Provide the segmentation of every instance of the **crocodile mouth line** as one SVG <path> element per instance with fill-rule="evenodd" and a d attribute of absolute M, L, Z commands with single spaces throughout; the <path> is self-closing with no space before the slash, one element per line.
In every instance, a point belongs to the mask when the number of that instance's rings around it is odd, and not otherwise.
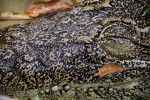
<path fill-rule="evenodd" d="M 28 91 L 15 91 L 14 96 L 20 99 L 25 100 L 45 100 L 44 98 L 46 97 L 50 99 L 51 100 L 55 100 L 57 98 L 63 98 L 60 100 L 71 100 L 66 98 L 74 98 L 78 97 L 78 95 L 85 97 L 91 97 L 92 99 L 93 95 L 95 97 L 102 97 L 107 95 L 111 96 L 111 94 L 115 94 L 121 92 L 119 91 L 126 92 L 130 92 L 135 87 L 140 85 L 144 83 L 145 85 L 145 81 L 143 80 L 136 80 L 134 81 L 118 85 L 106 86 L 99 84 L 101 83 L 85 84 L 71 84 L 62 85 L 48 84 L 43 88 L 27 90 Z M 138 95 L 139 94 L 138 91 L 136 91 Z"/>
<path fill-rule="evenodd" d="M 45 98 L 49 98 L 51 100 L 56 100 L 50 98 L 63 98 L 62 100 L 65 98 L 76 98 L 77 94 L 80 94 L 79 98 L 81 95 L 85 97 L 102 97 L 108 95 L 110 96 L 115 93 L 115 95 L 119 95 L 120 92 L 123 96 L 124 91 L 126 91 L 128 93 L 126 94 L 131 93 L 140 94 L 139 92 L 141 92 L 139 86 L 142 89 L 145 87 L 149 86 L 148 90 L 150 87 L 149 82 L 149 77 L 147 77 L 149 74 L 149 69 L 144 67 L 143 68 L 139 68 L 127 69 L 126 70 L 119 73 L 109 74 L 100 78 L 100 76 L 94 74 L 92 75 L 96 75 L 93 78 L 98 80 L 94 82 L 91 81 L 86 83 L 82 82 L 83 83 L 73 82 L 67 82 L 63 81 L 58 83 L 56 81 L 55 83 L 41 84 L 37 87 L 33 89 L 30 89 L 22 91 L 13 91 L 4 93 L 4 94 L 14 97 L 14 96 L 20 99 L 27 100 L 29 100 L 26 98 L 30 98 L 32 100 L 45 100 Z M 123 77 L 124 73 L 125 74 L 132 77 L 130 77 Z M 140 77 L 139 75 L 140 73 L 143 75 L 145 75 Z M 147 84 L 149 85 L 140 85 L 142 84 Z M 134 92 L 130 90 L 135 90 Z M 148 96 L 149 95 L 145 94 L 144 95 Z M 140 72 L 139 74 L 139 71 L 142 71 Z M 112 78 L 115 77 L 117 77 L 116 78 Z M 117 78 L 117 80 L 113 80 L 116 79 Z M 143 90 L 146 91 L 148 91 L 147 90 Z M 135 76 L 133 77 L 131 76 Z M 142 87 L 140 86 L 144 86 Z M 142 94 L 143 95 L 144 92 Z"/>

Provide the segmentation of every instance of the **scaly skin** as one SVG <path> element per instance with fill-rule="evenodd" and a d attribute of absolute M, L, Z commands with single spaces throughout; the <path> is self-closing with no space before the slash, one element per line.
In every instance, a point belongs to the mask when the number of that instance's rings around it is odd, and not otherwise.
<path fill-rule="evenodd" d="M 76 5 L 73 9 L 57 13 L 44 17 L 35 19 L 29 23 L 21 25 L 16 25 L 9 27 L 0 30 L 0 93 L 11 96 L 15 96 L 21 99 L 29 99 L 36 100 L 40 99 L 49 100 L 77 100 L 118 100 L 122 99 L 137 100 L 137 99 L 144 100 L 150 98 L 150 58 L 150 33 L 149 4 L 150 4 L 149 0 L 129 1 L 124 0 L 120 1 L 114 0 L 89 0 Z M 97 74 L 102 65 L 110 63 L 109 62 L 118 63 L 127 69 L 125 71 L 107 75 L 101 78 Z M 70 85 L 70 88 L 65 87 Z"/>

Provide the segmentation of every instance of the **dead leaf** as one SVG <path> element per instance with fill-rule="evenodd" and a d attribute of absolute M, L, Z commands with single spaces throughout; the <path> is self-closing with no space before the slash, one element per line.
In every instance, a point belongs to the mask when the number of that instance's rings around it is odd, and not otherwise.
<path fill-rule="evenodd" d="M 47 15 L 52 13 L 64 10 L 71 8 L 73 8 L 71 7 L 73 6 L 66 3 L 62 2 L 59 0 L 53 0 L 51 1 L 39 1 L 30 6 L 28 10 L 26 10 L 26 15 L 27 13 L 30 17 L 34 18 Z"/>
<path fill-rule="evenodd" d="M 112 73 L 120 71 L 124 71 L 126 69 L 124 67 L 116 63 L 108 63 L 110 64 L 106 64 L 102 66 L 99 70 L 99 75 L 101 78 L 106 75 Z"/>

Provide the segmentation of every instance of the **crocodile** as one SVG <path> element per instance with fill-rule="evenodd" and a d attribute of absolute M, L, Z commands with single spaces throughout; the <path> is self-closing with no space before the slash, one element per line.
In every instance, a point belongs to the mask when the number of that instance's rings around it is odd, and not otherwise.
<path fill-rule="evenodd" d="M 24 24 L 18 24 L 0 29 L 0 93 L 12 97 L 16 97 L 22 100 L 29 100 L 27 99 L 36 100 L 148 100 L 150 97 L 150 25 L 150 21 L 149 17 L 150 13 L 150 0 L 87 0 L 76 5 L 71 9 L 59 12 L 35 19 L 28 23 Z M 104 64 L 115 63 L 123 66 L 125 70 L 108 74 L 102 77 L 98 75 L 99 70 Z"/>

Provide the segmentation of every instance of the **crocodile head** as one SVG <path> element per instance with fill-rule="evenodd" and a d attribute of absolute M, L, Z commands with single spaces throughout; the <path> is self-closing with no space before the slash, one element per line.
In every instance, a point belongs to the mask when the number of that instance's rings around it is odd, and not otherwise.
<path fill-rule="evenodd" d="M 149 98 L 150 82 L 149 83 L 150 69 L 150 49 L 149 4 L 149 0 L 139 0 L 135 1 L 125 0 L 118 1 L 114 0 L 89 0 L 76 5 L 73 9 L 57 13 L 44 17 L 38 18 L 26 24 L 12 26 L 0 30 L 0 93 L 24 99 L 29 98 L 33 100 L 45 99 L 48 100 L 63 99 L 67 100 L 79 99 L 83 100 L 110 99 L 145 99 Z M 115 63 L 123 66 L 126 70 L 109 74 L 102 77 L 98 75 L 99 70 L 104 64 Z"/>

